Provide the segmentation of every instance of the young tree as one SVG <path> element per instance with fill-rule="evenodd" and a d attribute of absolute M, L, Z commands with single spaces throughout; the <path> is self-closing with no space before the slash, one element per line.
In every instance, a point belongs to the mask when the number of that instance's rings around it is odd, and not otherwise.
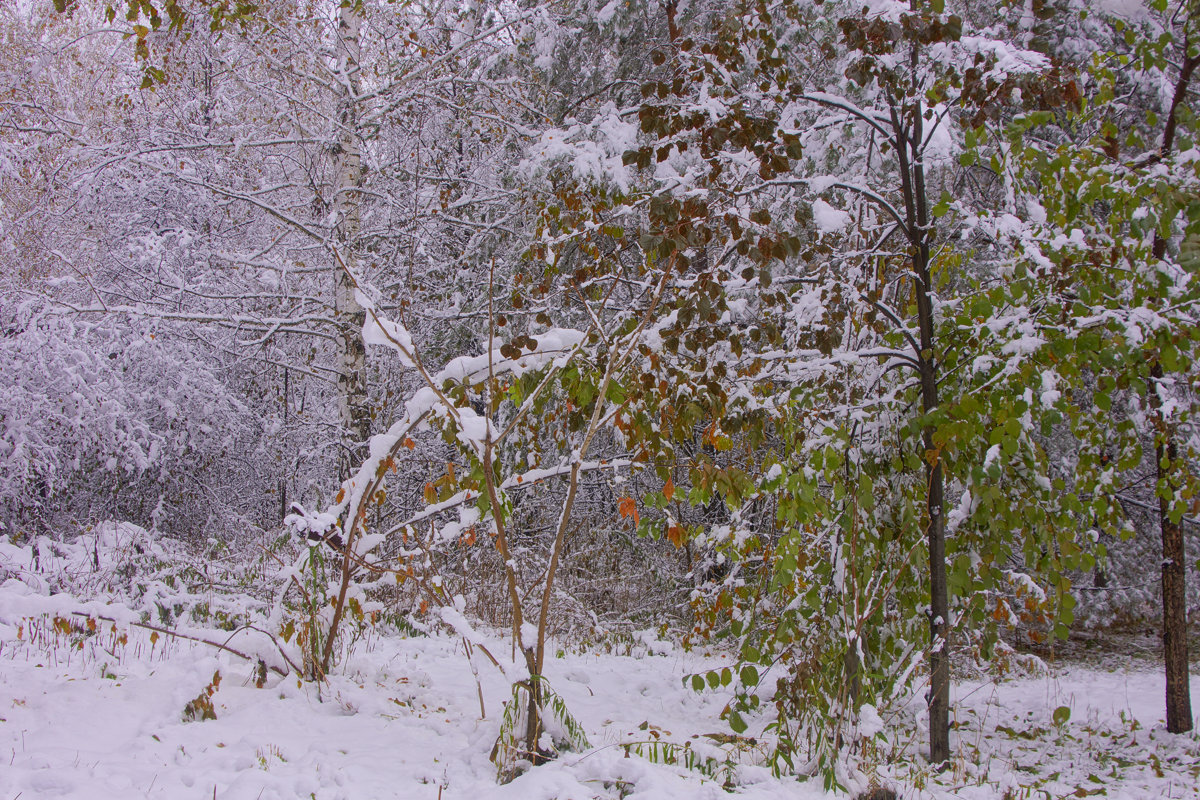
<path fill-rule="evenodd" d="M 1185 732 L 1193 726 L 1188 684 L 1186 557 L 1181 525 L 1196 492 L 1196 442 L 1191 421 L 1195 412 L 1196 264 L 1189 254 L 1196 234 L 1196 172 L 1186 151 L 1195 135 L 1186 100 L 1200 58 L 1193 28 L 1195 9 L 1185 4 L 1168 15 L 1165 3 L 1152 6 L 1133 18 L 1111 20 L 1119 34 L 1110 51 L 1097 54 L 1093 71 L 1095 82 L 1087 116 L 1074 122 L 1079 129 L 1095 131 L 1090 140 L 1049 146 L 1041 129 L 1028 124 L 1017 131 L 1014 152 L 1024 154 L 1033 200 L 1046 211 L 1042 231 L 1027 243 L 1044 288 L 1042 324 L 1055 352 L 1065 356 L 1063 374 L 1074 388 L 1075 433 L 1088 453 L 1078 476 L 1085 492 L 1095 495 L 1092 512 L 1115 531 L 1122 504 L 1139 503 L 1154 510 L 1161 541 L 1161 595 L 1168 731 Z M 1136 497 L 1140 472 L 1154 488 L 1152 497 Z"/>
<path fill-rule="evenodd" d="M 1005 200 L 1000 175 L 975 165 L 990 123 L 1023 110 L 1067 106 L 1079 100 L 1076 86 L 1044 57 L 988 36 L 939 3 L 919 8 L 896 3 L 859 10 L 826 3 L 817 12 L 800 4 L 738 6 L 710 38 L 680 36 L 658 60 L 662 72 L 646 85 L 639 117 L 650 142 L 626 155 L 628 163 L 655 167 L 663 186 L 650 204 L 648 244 L 696 270 L 674 318 L 659 332 L 680 357 L 662 369 L 674 403 L 681 403 L 682 386 L 708 386 L 695 406 L 717 441 L 747 453 L 706 459 L 692 470 L 695 502 L 720 496 L 733 508 L 734 525 L 705 535 L 743 563 L 713 592 L 713 609 L 742 641 L 744 664 L 786 670 L 776 696 L 781 752 L 794 752 L 796 741 L 783 720 L 793 708 L 820 729 L 819 712 L 835 723 L 817 735 L 825 758 L 844 741 L 839 720 L 853 720 L 868 698 L 885 701 L 914 674 L 911 622 L 922 617 L 928 629 L 930 759 L 940 765 L 949 758 L 949 641 L 956 624 L 982 632 L 987 614 L 1008 618 L 1001 592 L 1014 557 L 1050 581 L 1067 605 L 1065 571 L 1079 556 L 1070 500 L 1059 501 L 1036 431 L 1055 400 L 1025 388 L 1039 370 L 1040 343 L 1027 338 L 1030 311 L 1021 298 L 1003 295 L 1005 246 L 994 234 L 1017 209 L 990 209 Z M 799 657 L 801 639 L 830 653 L 818 665 Z M 814 693 L 789 706 L 787 686 Z M 819 67 L 802 60 L 815 47 L 825 56 Z M 776 502 L 775 523 L 754 507 Z M 923 575 L 910 572 L 916 557 L 926 560 Z M 643 435 L 657 440 L 651 420 Z M 758 681 L 756 667 L 742 681 Z"/>

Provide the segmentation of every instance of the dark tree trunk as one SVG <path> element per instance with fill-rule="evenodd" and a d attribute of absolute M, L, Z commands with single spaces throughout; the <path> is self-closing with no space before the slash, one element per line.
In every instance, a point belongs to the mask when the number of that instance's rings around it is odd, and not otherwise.
<path fill-rule="evenodd" d="M 1161 574 L 1163 610 L 1162 631 L 1166 685 L 1166 713 L 1168 730 L 1173 733 L 1184 733 L 1193 729 L 1191 708 L 1187 643 L 1186 564 L 1181 527 L 1170 519 L 1168 498 L 1159 497 L 1159 520 L 1163 550 Z M 1155 465 L 1158 486 L 1171 484 L 1169 471 L 1176 468 L 1177 453 L 1174 438 L 1161 413 L 1162 400 L 1158 392 L 1164 375 L 1160 361 L 1154 360 L 1151 365 L 1151 377 L 1146 386 L 1158 438 Z M 1200 62 L 1200 58 L 1190 55 L 1190 37 L 1184 37 L 1184 57 L 1165 125 L 1160 151 L 1163 158 L 1171 154 L 1178 121 L 1178 108 L 1185 101 L 1192 75 Z M 1167 241 L 1156 233 L 1152 252 L 1154 259 L 1162 259 L 1166 253 Z"/>
<path fill-rule="evenodd" d="M 909 109 L 911 124 L 907 123 L 897 105 L 893 103 L 892 120 L 905 204 L 906 232 L 911 247 L 913 272 L 916 280 L 916 301 L 920 352 L 916 354 L 920 382 L 922 412 L 927 415 L 939 408 L 931 262 L 931 221 L 921 151 L 923 142 L 922 117 L 918 108 Z M 928 698 L 930 718 L 930 761 L 936 765 L 949 762 L 949 700 L 950 670 L 948 649 L 949 619 L 948 586 L 945 548 L 944 477 L 939 450 L 934 443 L 934 427 L 927 423 L 922 430 L 927 496 L 926 506 L 928 519 L 925 533 L 929 554 L 930 604 L 930 669 L 931 683 Z M 913 59 L 918 58 L 914 47 Z"/>
<path fill-rule="evenodd" d="M 1193 729 L 1191 704 L 1187 630 L 1186 583 L 1186 563 L 1181 524 L 1171 521 L 1169 514 L 1170 502 L 1165 498 L 1159 497 L 1159 519 L 1163 549 L 1161 575 L 1163 612 L 1162 627 L 1163 650 L 1166 682 L 1166 713 L 1168 730 L 1173 733 L 1185 733 Z M 1156 448 L 1156 471 L 1160 482 L 1169 479 L 1164 473 L 1164 462 L 1169 470 L 1177 458 L 1176 445 L 1168 432 L 1164 431 L 1162 440 Z M 1155 361 L 1152 367 L 1152 379 L 1150 385 L 1150 401 L 1156 417 L 1160 417 L 1161 400 L 1157 392 L 1157 384 L 1163 375 L 1161 365 Z"/>

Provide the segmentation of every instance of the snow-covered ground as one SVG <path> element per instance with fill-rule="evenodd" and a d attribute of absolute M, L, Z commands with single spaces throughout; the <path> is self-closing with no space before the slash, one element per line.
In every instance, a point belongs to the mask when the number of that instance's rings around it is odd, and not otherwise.
<path fill-rule="evenodd" d="M 252 609 L 257 601 L 242 595 L 190 596 L 176 574 L 187 559 L 134 526 L 116 525 L 66 543 L 15 546 L 0 536 L 0 800 L 44 798 L 219 798 L 223 800 L 423 798 L 532 800 L 610 798 L 685 800 L 737 796 L 753 800 L 825 798 L 821 780 L 776 779 L 765 766 L 761 719 L 740 739 L 718 718 L 731 696 L 720 690 L 698 694 L 685 686 L 685 676 L 728 663 L 720 651 L 688 651 L 652 633 L 604 637 L 590 649 L 551 643 L 547 680 L 585 730 L 589 745 L 501 785 L 490 758 L 510 691 L 508 681 L 474 648 L 474 672 L 461 638 L 431 626 L 429 635 L 369 632 L 323 685 L 267 671 L 264 680 L 248 661 L 213 647 L 129 624 L 179 601 L 227 611 Z M 1016 678 L 963 681 L 955 686 L 954 768 L 938 775 L 918 756 L 925 739 L 920 688 L 907 706 L 885 717 L 882 736 L 859 748 L 843 779 L 852 795 L 877 785 L 892 787 L 901 798 L 1016 800 L 1097 796 L 1134 799 L 1200 797 L 1200 734 L 1172 735 L 1164 731 L 1164 679 L 1152 660 L 1109 660 L 1026 671 Z M 181 630 L 284 665 L 263 633 L 191 627 Z M 216 719 L 184 719 L 199 700 L 210 702 Z M 223 574 L 230 581 L 251 574 L 229 566 Z M 707 774 L 684 766 L 684 761 L 707 763 Z M 1200 701 L 1200 678 L 1193 678 L 1193 697 Z"/>
<path fill-rule="evenodd" d="M 323 688 L 272 675 L 261 689 L 246 662 L 199 644 L 161 639 L 152 644 L 145 631 L 114 632 L 106 625 L 87 638 L 52 630 L 50 623 L 7 620 L 0 655 L 0 798 L 104 798 L 394 798 L 718 798 L 728 796 L 719 782 L 682 767 L 651 763 L 619 745 L 628 742 L 691 742 L 700 753 L 716 747 L 707 735 L 727 732 L 716 716 L 728 698 L 717 692 L 699 695 L 683 687 L 683 676 L 721 657 L 681 652 L 664 643 L 658 655 L 636 645 L 633 655 L 565 653 L 553 661 L 548 678 L 586 728 L 593 749 L 568 754 L 501 787 L 489 757 L 508 689 L 499 673 L 480 666 L 484 709 L 460 640 L 447 637 L 382 637 L 361 648 Z M 1167 734 L 1162 726 L 1163 680 L 1155 671 L 1101 671 L 1076 666 L 1042 676 L 958 685 L 956 769 L 936 780 L 906 760 L 880 768 L 877 777 L 906 797 L 1057 797 L 1100 795 L 1110 798 L 1197 797 L 1200 784 L 1200 739 Z M 747 798 L 824 798 L 818 784 L 773 779 L 765 769 L 749 765 L 736 769 L 736 792 Z M 212 697 L 216 720 L 183 722 L 186 703 L 205 692 L 218 670 L 222 678 Z M 754 761 L 752 748 L 740 760 Z"/>

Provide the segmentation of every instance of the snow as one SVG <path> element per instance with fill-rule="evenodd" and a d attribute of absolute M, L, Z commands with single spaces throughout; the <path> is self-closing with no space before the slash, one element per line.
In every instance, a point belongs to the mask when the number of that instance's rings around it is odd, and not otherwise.
<path fill-rule="evenodd" d="M 607 103 L 589 124 L 580 123 L 545 131 L 537 143 L 530 148 L 528 158 L 521 164 L 521 171 L 532 180 L 557 164 L 568 164 L 580 180 L 613 185 L 622 193 L 630 191 L 634 176 L 622 159 L 624 152 L 636 145 L 638 132 L 637 124 L 625 119 L 615 105 Z"/>
<path fill-rule="evenodd" d="M 1099 0 L 1097 6 L 1100 11 L 1110 16 L 1122 18 L 1129 21 L 1143 21 L 1152 14 L 1144 0 Z"/>
<path fill-rule="evenodd" d="M 610 22 L 618 9 L 622 5 L 621 0 L 610 0 L 607 4 L 600 9 L 596 18 L 599 23 L 606 23 Z"/>
<path fill-rule="evenodd" d="M 928 108 L 932 115 L 922 152 L 926 161 L 933 162 L 946 162 L 957 156 L 961 149 L 952 132 L 952 125 L 947 118 L 948 110 L 946 104 L 936 104 Z"/>
<path fill-rule="evenodd" d="M 411 358 L 415 348 L 410 334 L 401 324 L 378 316 L 373 310 L 368 310 L 362 332 L 364 344 L 369 345 L 380 345 L 389 347 L 399 354 L 404 365 L 410 367 L 415 366 Z"/>
<path fill-rule="evenodd" d="M 865 738 L 872 738 L 885 730 L 885 725 L 876 708 L 873 705 L 867 704 L 860 709 L 859 714 L 858 733 Z"/>
<path fill-rule="evenodd" d="M 835 208 L 823 200 L 819 198 L 813 201 L 812 207 L 813 219 L 819 231 L 823 233 L 829 233 L 841 230 L 851 222 L 851 215 L 847 212 Z"/>
<path fill-rule="evenodd" d="M 547 677 L 586 729 L 593 748 L 583 753 L 568 753 L 502 787 L 488 758 L 509 684 L 497 670 L 479 670 L 486 717 L 480 718 L 475 677 L 456 639 L 446 637 L 380 638 L 372 648 L 358 653 L 323 687 L 274 676 L 259 690 L 247 664 L 191 643 L 166 643 L 150 649 L 147 638 L 133 634 L 124 645 L 49 648 L 18 639 L 7 619 L 0 673 L 0 745 L 12 754 L 0 778 L 2 796 L 89 798 L 162 797 L 281 798 L 447 797 L 494 798 L 727 798 L 720 784 L 697 773 L 627 755 L 622 744 L 660 737 L 703 750 L 725 697 L 719 692 L 696 694 L 682 686 L 683 675 L 702 666 L 721 664 L 720 656 L 672 652 L 666 656 L 568 653 L 551 661 Z M 956 686 L 955 772 L 906 798 L 994 798 L 1032 786 L 1037 775 L 1055 776 L 1038 785 L 1054 796 L 1068 796 L 1078 787 L 1105 787 L 1109 798 L 1186 797 L 1194 785 L 1188 770 L 1200 753 L 1195 737 L 1168 735 L 1161 726 L 1162 677 L 1156 672 L 1072 668 L 1015 680 L 966 682 Z M 760 768 L 741 766 L 736 796 L 747 798 L 824 798 L 816 784 L 776 780 Z M 184 723 L 181 708 L 208 686 L 217 671 L 222 681 L 212 696 L 216 720 Z M 886 719 L 871 705 L 860 711 L 859 734 L 886 735 L 895 719 Z M 1050 718 L 1059 705 L 1071 709 L 1071 719 L 1059 730 Z M 989 786 L 968 787 L 968 775 L 988 776 Z M 896 765 L 881 768 L 884 777 L 900 770 Z"/>
<path fill-rule="evenodd" d="M 722 650 L 686 649 L 657 629 L 645 629 L 591 650 L 551 640 L 545 678 L 585 729 L 590 744 L 500 786 L 489 756 L 513 682 L 528 678 L 522 666 L 510 659 L 504 632 L 487 631 L 465 619 L 461 595 L 439 611 L 443 629 L 426 617 L 427 636 L 381 631 L 350 651 L 326 683 L 316 685 L 270 671 L 260 689 L 253 663 L 214 648 L 137 628 L 138 613 L 93 582 L 96 600 L 53 593 L 38 570 L 114 575 L 135 554 L 132 543 L 169 550 L 133 527 L 107 526 L 90 538 L 62 545 L 35 564 L 32 545 L 19 546 L 0 536 L 0 568 L 8 578 L 0 587 L 0 745 L 8 754 L 0 779 L 0 797 L 125 798 L 376 798 L 653 798 L 663 800 L 729 797 L 719 779 L 643 757 L 662 740 L 723 761 L 736 797 L 759 800 L 832 798 L 818 784 L 772 777 L 757 746 L 721 746 L 720 710 L 732 699 L 727 689 L 695 693 L 684 685 L 688 675 L 733 664 Z M 873 739 L 879 752 L 894 754 L 876 767 L 875 776 L 910 797 L 933 800 L 1072 795 L 1078 788 L 1105 789 L 1107 798 L 1192 797 L 1200 737 L 1168 734 L 1162 726 L 1163 675 L 1147 664 L 1114 670 L 1079 665 L 1045 668 L 1040 674 L 961 681 L 954 688 L 953 769 L 940 776 L 924 771 L 905 744 L 924 713 L 920 687 L 901 709 L 864 706 L 858 713 L 857 735 Z M 216 720 L 184 721 L 183 707 L 210 690 Z M 66 630 L 52 620 L 77 609 L 123 621 L 100 622 L 92 633 L 78 615 Z M 245 647 L 251 634 L 210 630 L 208 636 Z M 497 656 L 501 668 L 465 653 L 464 640 Z M 846 777 L 852 793 L 869 786 L 865 773 Z M 766 718 L 753 718 L 748 736 L 762 736 Z M 537 634 L 527 622 L 521 636 L 531 642 Z"/>
<path fill-rule="evenodd" d="M 963 35 L 959 44 L 968 53 L 985 55 L 995 59 L 994 71 L 1004 74 L 1022 74 L 1039 72 L 1050 67 L 1050 60 L 1044 55 L 1030 50 L 1020 49 L 1001 41 L 987 37 Z"/>
<path fill-rule="evenodd" d="M 490 419 L 479 414 L 469 407 L 463 407 L 456 410 L 457 422 L 459 427 L 457 438 L 465 445 L 472 448 L 478 453 L 482 454 L 485 442 L 495 438 Z"/>
<path fill-rule="evenodd" d="M 1047 406 L 1051 406 L 1055 404 L 1061 396 L 1061 392 L 1057 390 L 1058 382 L 1058 377 L 1054 370 L 1048 369 L 1042 372 L 1042 380 L 1043 390 L 1040 397 L 1041 403 Z"/>
<path fill-rule="evenodd" d="M 482 515 L 478 508 L 472 505 L 465 505 L 459 508 L 459 520 L 446 523 L 438 532 L 438 538 L 442 541 L 447 542 L 455 540 L 466 531 L 480 521 Z M 453 499 L 463 503 L 468 499 L 464 496 L 457 496 Z"/>

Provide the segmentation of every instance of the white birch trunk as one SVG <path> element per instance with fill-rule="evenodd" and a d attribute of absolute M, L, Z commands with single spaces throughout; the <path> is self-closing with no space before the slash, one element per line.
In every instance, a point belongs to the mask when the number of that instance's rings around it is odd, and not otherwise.
<path fill-rule="evenodd" d="M 357 270 L 355 247 L 360 225 L 360 190 L 363 174 L 358 134 L 361 7 L 352 3 L 341 6 L 338 11 L 336 80 L 338 84 L 337 135 L 337 182 L 334 199 L 335 221 L 333 245 L 340 259 L 334 258 L 334 313 L 338 328 L 339 373 L 337 378 L 339 410 L 345 445 L 342 472 L 347 474 L 352 464 L 360 460 L 355 456 L 370 434 L 370 416 L 366 368 L 366 354 L 362 334 L 365 312 L 355 296 L 355 277 Z"/>

